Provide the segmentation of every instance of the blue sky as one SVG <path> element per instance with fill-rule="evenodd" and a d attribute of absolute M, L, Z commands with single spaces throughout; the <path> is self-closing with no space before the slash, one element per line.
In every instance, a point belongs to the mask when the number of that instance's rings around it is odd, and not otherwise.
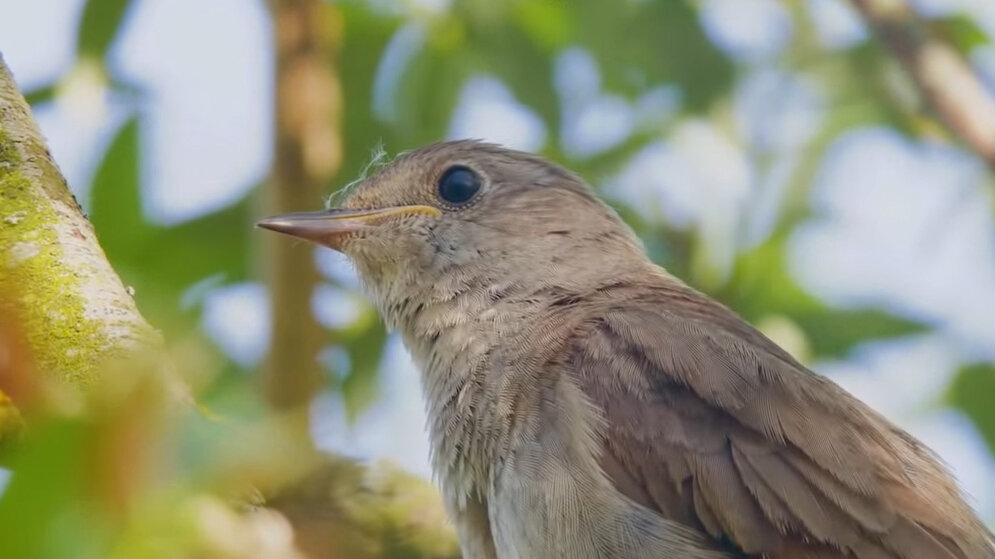
<path fill-rule="evenodd" d="M 995 521 L 995 464 L 971 424 L 940 405 L 943 389 L 960 363 L 974 359 L 995 360 L 995 238 L 992 179 L 975 159 L 953 146 L 934 141 L 913 142 L 881 127 L 848 131 L 833 142 L 817 174 L 813 204 L 817 216 L 791 239 L 790 270 L 810 291 L 838 305 L 880 304 L 936 326 L 930 334 L 866 345 L 844 361 L 818 364 L 817 368 L 933 446 L 951 466 L 986 518 Z M 183 221 L 234 200 L 263 180 L 270 161 L 272 69 L 268 23 L 260 2 L 245 0 L 141 0 L 111 56 L 114 73 L 151 93 L 143 105 L 108 95 L 98 71 L 84 66 L 73 69 L 74 31 L 80 0 L 0 0 L 0 48 L 24 90 L 44 85 L 68 73 L 55 103 L 37 112 L 38 119 L 71 185 L 84 198 L 90 178 L 107 141 L 126 117 L 139 110 L 148 125 L 143 171 L 147 214 L 162 222 Z M 728 128 L 703 119 L 672 122 L 677 93 L 664 87 L 633 103 L 602 91 L 597 65 L 583 50 L 566 50 L 557 61 L 555 81 L 563 94 L 568 153 L 583 155 L 602 151 L 640 126 L 673 123 L 673 133 L 648 147 L 606 185 L 608 193 L 648 214 L 698 230 L 708 247 L 708 266 L 721 273 L 744 243 L 759 242 L 767 234 L 788 174 L 798 163 L 800 148 L 821 128 L 827 104 L 821 84 L 811 76 L 786 72 L 773 62 L 795 31 L 790 17 L 776 0 L 703 0 L 701 18 L 710 37 L 743 64 Z M 321 397 L 314 408 L 316 438 L 323 446 L 366 458 L 389 457 L 422 474 L 429 475 L 418 375 L 395 338 L 383 362 L 385 394 L 352 428 L 346 426 L 343 404 L 333 394 Z M 482 137 L 524 149 L 539 149 L 547 137 L 541 121 L 495 78 L 480 74 L 467 83 L 449 128 L 451 137 Z M 264 287 L 251 283 L 210 291 L 203 328 L 241 363 L 257 362 L 268 335 L 268 309 Z M 841 0 L 809 0 L 805 3 L 816 17 L 818 37 L 827 48 L 840 48 L 864 37 L 867 32 Z M 389 112 L 393 75 L 403 63 L 405 49 L 418 47 L 418 28 L 412 25 L 396 41 L 395 53 L 385 57 L 377 77 L 380 110 Z M 325 286 L 314 295 L 318 317 L 328 325 L 350 319 L 356 295 Z M 915 3 L 927 11 L 969 10 L 989 34 L 995 35 L 995 3 L 988 0 L 920 0 Z M 354 284 L 348 264 L 329 250 L 315 254 L 325 274 Z M 971 56 L 983 75 L 995 78 L 995 55 L 989 47 Z M 749 151 L 758 149 L 773 155 L 770 169 L 757 169 Z M 770 333 L 790 347 L 795 338 L 772 317 Z M 739 239 L 736 219 L 746 214 L 749 234 Z M 441 10 L 446 3 L 422 1 Z"/>

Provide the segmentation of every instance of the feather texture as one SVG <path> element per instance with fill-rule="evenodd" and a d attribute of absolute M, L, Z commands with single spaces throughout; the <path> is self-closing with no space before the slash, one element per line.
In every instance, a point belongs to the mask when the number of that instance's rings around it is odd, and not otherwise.
<path fill-rule="evenodd" d="M 578 298 L 573 311 L 587 318 L 571 343 L 565 367 L 607 420 L 600 452 L 602 467 L 621 493 L 667 517 L 690 523 L 738 552 L 775 559 L 803 556 L 813 557 L 987 559 L 995 557 L 989 532 L 978 522 L 935 457 L 915 441 L 834 384 L 808 370 L 724 307 L 662 275 L 655 283 L 621 283 Z"/>

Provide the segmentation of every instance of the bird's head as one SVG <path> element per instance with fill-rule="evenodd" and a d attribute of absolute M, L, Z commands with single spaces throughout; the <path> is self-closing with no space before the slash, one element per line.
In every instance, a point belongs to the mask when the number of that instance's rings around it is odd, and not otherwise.
<path fill-rule="evenodd" d="M 575 175 L 536 156 L 476 141 L 458 141 L 435 144 L 403 154 L 352 189 L 338 206 L 325 211 L 269 217 L 257 223 L 261 227 L 297 237 L 343 252 L 354 262 L 361 280 L 383 309 L 394 306 L 421 303 L 424 297 L 444 300 L 459 292 L 515 286 L 537 290 L 549 286 L 582 288 L 622 272 L 630 264 L 644 261 L 641 245 L 629 228 Z"/>

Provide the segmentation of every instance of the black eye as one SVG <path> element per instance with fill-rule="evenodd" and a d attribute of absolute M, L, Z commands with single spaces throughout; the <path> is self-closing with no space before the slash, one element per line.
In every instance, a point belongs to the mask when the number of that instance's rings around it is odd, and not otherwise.
<path fill-rule="evenodd" d="M 478 174 L 471 169 L 464 166 L 453 166 L 446 170 L 438 182 L 438 192 L 442 200 L 451 204 L 457 205 L 465 203 L 472 199 L 481 188 L 481 180 Z"/>

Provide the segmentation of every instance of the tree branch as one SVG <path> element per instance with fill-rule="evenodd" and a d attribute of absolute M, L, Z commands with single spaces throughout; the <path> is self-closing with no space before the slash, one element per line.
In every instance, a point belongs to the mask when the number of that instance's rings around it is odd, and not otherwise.
<path fill-rule="evenodd" d="M 267 215 L 314 209 L 321 199 L 321 193 L 340 168 L 342 156 L 340 131 L 341 109 L 341 91 L 334 64 L 339 29 L 334 18 L 336 7 L 319 0 L 272 0 L 271 6 L 276 48 L 276 138 L 273 176 L 266 188 Z M 306 408 L 321 382 L 318 354 L 326 334 L 317 323 L 311 308 L 311 298 L 320 279 L 313 257 L 313 247 L 268 235 L 263 237 L 264 247 L 262 263 L 270 290 L 273 318 L 271 347 L 263 372 L 266 398 L 276 409 L 295 410 L 306 417 Z"/>
<path fill-rule="evenodd" d="M 38 370 L 72 383 L 85 384 L 102 365 L 135 349 L 161 346 L 160 336 L 140 315 L 131 296 L 109 264 L 90 223 L 85 217 L 53 160 L 31 115 L 28 105 L 16 87 L 5 63 L 0 57 L 0 271 L 0 313 L 13 313 L 21 318 L 21 328 Z"/>
<path fill-rule="evenodd" d="M 880 39 L 912 76 L 924 97 L 953 133 L 995 169 L 995 100 L 965 61 L 953 48 L 934 37 L 905 0 L 852 0 L 854 5 L 871 25 Z"/>

